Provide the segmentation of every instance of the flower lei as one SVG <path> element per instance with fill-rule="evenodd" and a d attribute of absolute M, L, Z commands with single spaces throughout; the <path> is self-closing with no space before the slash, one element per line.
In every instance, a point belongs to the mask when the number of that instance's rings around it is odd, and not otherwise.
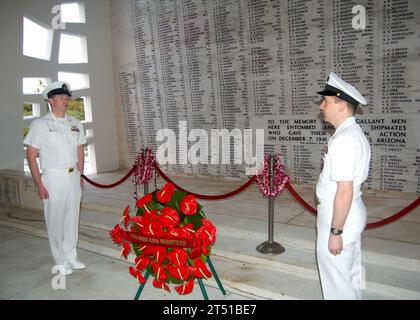
<path fill-rule="evenodd" d="M 135 170 L 134 175 L 135 173 L 134 183 L 138 185 L 146 183 L 152 178 L 154 167 L 156 161 L 152 151 L 150 148 L 146 148 L 145 152 L 139 152 L 136 157 L 135 164 Z"/>
<path fill-rule="evenodd" d="M 274 174 L 273 189 L 270 188 L 270 157 L 267 153 L 264 157 L 264 165 L 263 169 L 261 173 L 257 175 L 256 180 L 260 192 L 266 197 L 276 197 L 283 190 L 286 183 L 290 181 L 289 176 L 284 173 L 283 165 L 282 165 L 279 154 L 274 155 Z"/>
<path fill-rule="evenodd" d="M 121 222 L 110 231 L 110 236 L 117 245 L 122 245 L 121 255 L 126 259 L 132 247 L 136 255 L 135 266 L 129 266 L 129 273 L 141 283 L 147 282 L 141 272 L 146 270 L 154 276 L 153 286 L 170 292 L 169 283 L 179 284 L 173 288 L 181 295 L 189 294 L 193 290 L 195 278 L 210 278 L 211 274 L 205 264 L 207 258 L 210 254 L 212 246 L 216 240 L 216 228 L 211 221 L 205 218 L 202 207 L 196 200 L 194 196 L 174 189 L 173 184 L 167 183 L 161 190 L 150 193 L 144 196 L 136 202 L 137 210 L 137 216 L 129 216 L 130 206 L 125 208 Z"/>

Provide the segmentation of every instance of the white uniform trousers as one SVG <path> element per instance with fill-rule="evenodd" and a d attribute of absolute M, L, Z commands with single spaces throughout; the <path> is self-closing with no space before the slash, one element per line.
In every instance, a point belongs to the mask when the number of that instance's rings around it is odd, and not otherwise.
<path fill-rule="evenodd" d="M 80 184 L 80 172 L 76 169 L 72 172 L 68 172 L 68 169 L 46 169 L 42 175 L 42 181 L 49 194 L 49 198 L 44 201 L 44 213 L 52 255 L 54 260 L 57 265 L 67 265 L 70 260 L 75 260 L 77 256 L 76 248 L 78 240 L 79 217 L 82 192 Z"/>
<path fill-rule="evenodd" d="M 362 291 L 364 284 L 364 275 L 361 263 L 361 236 L 366 224 L 366 209 L 362 201 L 353 201 L 347 220 L 344 227 L 342 236 L 343 242 L 343 249 L 340 255 L 335 256 L 329 252 L 328 247 L 333 210 L 332 205 L 326 205 L 320 204 L 317 208 L 318 212 L 317 225 L 317 243 L 316 247 L 318 267 L 324 299 L 329 300 L 358 300 L 362 299 Z"/>

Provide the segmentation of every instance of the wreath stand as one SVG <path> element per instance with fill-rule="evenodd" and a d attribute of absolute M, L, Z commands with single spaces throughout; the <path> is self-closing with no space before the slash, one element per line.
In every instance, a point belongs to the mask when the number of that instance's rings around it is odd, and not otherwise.
<path fill-rule="evenodd" d="M 206 261 L 210 269 L 212 274 L 216 280 L 217 284 L 223 295 L 226 295 L 226 292 L 222 284 L 212 263 L 210 259 L 210 257 L 208 257 Z M 146 281 L 140 285 L 134 298 L 134 300 L 139 300 L 140 296 L 142 292 L 150 274 L 150 273 L 147 269 L 144 277 Z M 204 299 L 209 300 L 205 287 L 201 278 L 197 278 Z M 147 182 L 143 184 L 144 188 L 144 194 L 148 194 L 149 192 L 149 187 Z M 137 200 L 137 182 L 135 185 L 135 197 Z M 157 190 L 156 185 L 156 173 L 155 176 L 155 190 Z"/>
<path fill-rule="evenodd" d="M 217 284 L 223 295 L 226 295 L 226 292 L 223 286 L 209 257 L 208 257 L 206 261 L 210 269 L 212 274 L 216 280 Z M 150 274 L 150 273 L 147 269 L 144 277 L 146 281 L 140 285 L 134 298 L 134 300 L 139 300 L 141 294 L 147 281 Z M 201 278 L 197 278 L 204 300 L 209 300 L 205 287 Z"/>

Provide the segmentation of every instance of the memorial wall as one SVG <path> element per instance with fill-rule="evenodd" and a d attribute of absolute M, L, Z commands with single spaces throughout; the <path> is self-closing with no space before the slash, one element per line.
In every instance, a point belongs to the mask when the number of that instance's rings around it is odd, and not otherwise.
<path fill-rule="evenodd" d="M 368 137 L 372 150 L 371 170 L 367 185 L 371 189 L 420 193 L 420 27 L 420 1 L 410 0 L 335 1 L 327 0 L 257 0 L 112 0 L 111 5 L 111 16 L 114 76 L 117 90 L 120 134 L 119 141 L 122 164 L 130 168 L 139 149 L 148 146 L 157 151 L 156 133 L 161 129 L 170 128 L 179 136 L 180 121 L 186 121 L 188 130 L 203 129 L 210 133 L 210 129 L 265 129 L 265 151 L 280 153 L 287 172 L 295 182 L 315 184 L 321 169 L 322 153 L 333 128 L 322 121 L 319 115 L 319 96 L 315 93 L 323 87 L 329 72 L 333 71 L 358 88 L 368 102 L 355 117 Z M 163 166 L 169 173 L 245 177 L 245 164 L 212 164 L 177 163 Z M 186 153 L 177 140 L 177 160 Z M 229 146 L 233 160 L 235 148 L 233 140 Z M 355 5 L 362 6 L 366 14 L 359 10 L 354 11 Z M 211 141 L 199 141 L 210 146 Z M 190 140 L 188 147 L 196 143 Z"/>

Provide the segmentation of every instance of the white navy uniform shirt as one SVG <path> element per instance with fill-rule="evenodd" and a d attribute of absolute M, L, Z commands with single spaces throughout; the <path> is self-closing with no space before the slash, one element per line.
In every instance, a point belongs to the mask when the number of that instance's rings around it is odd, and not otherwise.
<path fill-rule="evenodd" d="M 51 111 L 41 118 L 34 120 L 31 124 L 30 129 L 23 143 L 29 145 L 39 150 L 40 163 L 41 169 L 59 169 L 74 168 L 78 162 L 78 158 L 77 147 L 86 143 L 86 138 L 84 133 L 82 124 L 75 118 L 66 114 L 64 118 L 57 118 Z"/>
<path fill-rule="evenodd" d="M 350 117 L 343 122 L 336 130 L 333 136 L 329 139 L 327 152 L 324 156 L 324 161 L 323 168 L 316 187 L 316 194 L 321 204 L 333 201 L 337 190 L 337 181 L 353 181 L 353 201 L 359 200 L 362 194 L 361 188 L 362 184 L 368 177 L 369 167 L 371 152 L 369 144 L 361 128 L 356 122 L 354 117 Z"/>

